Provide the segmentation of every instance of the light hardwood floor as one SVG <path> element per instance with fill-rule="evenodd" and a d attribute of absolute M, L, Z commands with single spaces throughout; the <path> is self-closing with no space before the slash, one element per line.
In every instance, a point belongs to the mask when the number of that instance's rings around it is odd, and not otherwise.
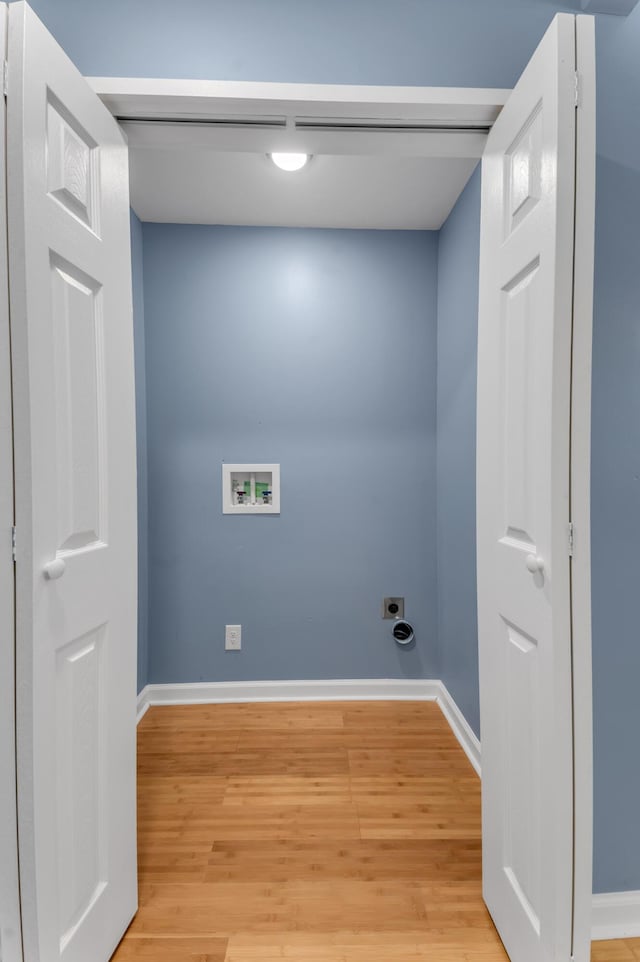
<path fill-rule="evenodd" d="M 112 962 L 425 962 L 506 962 L 507 957 L 481 899 L 480 787 L 479 781 L 436 704 L 423 702 L 330 703 L 152 707 L 139 725 L 139 841 L 140 909 Z M 597 943 L 592 962 L 640 962 L 640 943 Z"/>

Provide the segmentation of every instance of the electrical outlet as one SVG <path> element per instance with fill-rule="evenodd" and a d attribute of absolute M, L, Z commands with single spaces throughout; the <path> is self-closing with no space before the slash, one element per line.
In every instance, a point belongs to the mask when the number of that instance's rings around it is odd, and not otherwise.
<path fill-rule="evenodd" d="M 241 625 L 225 625 L 225 650 L 241 650 L 241 634 L 242 630 Z"/>
<path fill-rule="evenodd" d="M 382 616 L 383 619 L 392 619 L 399 620 L 404 618 L 404 598 L 400 597 L 388 597 L 383 599 Z"/>

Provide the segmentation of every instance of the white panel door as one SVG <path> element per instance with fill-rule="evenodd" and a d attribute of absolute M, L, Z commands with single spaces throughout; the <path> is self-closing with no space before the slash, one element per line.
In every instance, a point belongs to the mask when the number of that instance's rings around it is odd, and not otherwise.
<path fill-rule="evenodd" d="M 572 954 L 573 880 L 573 776 L 571 627 L 569 531 L 570 513 L 570 421 L 575 179 L 576 79 L 575 17 L 557 15 L 489 134 L 483 161 L 478 379 L 477 523 L 482 759 L 484 897 L 513 962 L 565 962 Z"/>
<path fill-rule="evenodd" d="M 17 709 L 19 845 L 25 962 L 107 962 L 136 909 L 135 752 L 136 659 L 136 472 L 127 148 L 116 122 L 26 4 L 16 2 L 9 11 L 8 140 L 10 295 L 14 390 L 17 551 Z"/>

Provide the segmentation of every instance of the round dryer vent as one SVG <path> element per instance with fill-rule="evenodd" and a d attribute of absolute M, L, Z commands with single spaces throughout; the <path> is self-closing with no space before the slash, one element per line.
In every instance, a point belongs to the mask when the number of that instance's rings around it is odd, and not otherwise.
<path fill-rule="evenodd" d="M 409 644 L 414 638 L 414 631 L 412 626 L 407 621 L 399 620 L 394 625 L 392 633 L 395 640 L 398 644 L 405 645 Z"/>

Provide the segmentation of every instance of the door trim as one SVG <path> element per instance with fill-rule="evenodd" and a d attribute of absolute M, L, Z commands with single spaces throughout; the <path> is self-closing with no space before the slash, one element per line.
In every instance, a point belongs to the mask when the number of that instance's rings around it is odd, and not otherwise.
<path fill-rule="evenodd" d="M 12 553 L 12 531 L 14 520 L 13 416 L 12 412 L 8 274 L 6 187 L 6 100 L 0 96 L 0 453 L 0 764 L 0 866 L 0 954 L 5 962 L 22 962 L 21 927 L 19 889 L 16 790 L 15 690 L 15 574 Z M 8 7 L 3 2 L 0 6 L 0 50 L 4 59 L 6 54 Z"/>
<path fill-rule="evenodd" d="M 88 77 L 89 84 L 125 129 L 130 147 L 173 149 L 187 146 L 218 150 L 236 150 L 264 152 L 300 150 L 309 153 L 352 153 L 434 157 L 481 157 L 488 132 L 511 91 L 491 88 L 371 86 L 326 84 L 263 83 L 259 82 Z"/>
<path fill-rule="evenodd" d="M 571 471 L 570 492 L 574 542 L 571 570 L 573 724 L 574 732 L 574 945 L 584 944 L 592 928 L 593 775 L 591 612 L 590 495 L 591 444 L 591 376 L 594 264 L 596 148 L 595 114 L 596 92 L 595 69 L 595 22 L 593 16 L 577 15 L 576 20 L 576 68 L 578 75 L 578 108 L 576 114 L 575 240 L 574 257 L 571 414 Z M 576 953 L 574 962 L 589 962 L 589 958 Z"/>

